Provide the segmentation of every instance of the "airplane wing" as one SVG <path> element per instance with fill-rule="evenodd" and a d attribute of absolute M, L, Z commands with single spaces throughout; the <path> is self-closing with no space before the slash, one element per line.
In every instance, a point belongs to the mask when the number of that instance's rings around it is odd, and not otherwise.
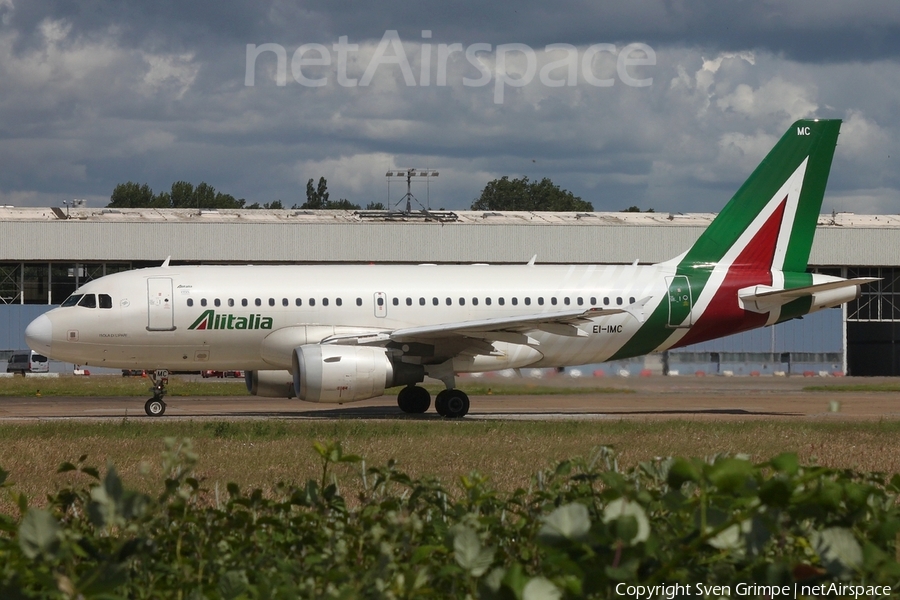
<path fill-rule="evenodd" d="M 419 353 L 433 352 L 435 357 L 445 357 L 463 353 L 489 353 L 493 351 L 490 341 L 499 341 L 518 344 L 539 345 L 538 341 L 527 334 L 532 332 L 541 331 L 564 336 L 579 337 L 587 334 L 576 326 L 598 317 L 628 313 L 641 322 L 645 321 L 644 307 L 652 297 L 648 296 L 632 304 L 613 308 L 600 308 L 578 309 L 530 314 L 512 317 L 484 319 L 402 328 L 394 330 L 357 335 L 352 334 L 330 336 L 321 342 L 326 344 L 363 345 L 421 345 L 428 348 L 419 348 Z"/>
<path fill-rule="evenodd" d="M 739 290 L 738 296 L 745 309 L 757 312 L 767 312 L 775 307 L 783 305 L 799 298 L 827 291 L 866 284 L 879 280 L 879 278 L 860 277 L 858 278 L 836 281 L 790 289 L 776 289 L 769 286 L 754 286 Z"/>

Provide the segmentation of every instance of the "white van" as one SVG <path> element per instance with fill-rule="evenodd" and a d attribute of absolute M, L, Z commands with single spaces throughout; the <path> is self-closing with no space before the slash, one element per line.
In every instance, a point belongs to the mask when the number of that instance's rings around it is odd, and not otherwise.
<path fill-rule="evenodd" d="M 45 356 L 38 353 L 32 350 L 18 351 L 10 356 L 7 367 L 7 373 L 19 373 L 23 375 L 26 373 L 45 373 L 49 372 L 49 359 Z"/>

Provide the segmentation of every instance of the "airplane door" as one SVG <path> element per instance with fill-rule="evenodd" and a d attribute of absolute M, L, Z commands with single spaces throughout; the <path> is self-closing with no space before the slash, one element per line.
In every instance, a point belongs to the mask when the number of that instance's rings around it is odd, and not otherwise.
<path fill-rule="evenodd" d="M 382 318 L 386 316 L 387 304 L 386 294 L 382 292 L 376 292 L 374 295 L 374 312 L 376 317 Z"/>
<path fill-rule="evenodd" d="M 148 331 L 175 331 L 173 309 L 173 284 L 171 278 L 163 277 L 152 277 L 148 280 Z"/>
<path fill-rule="evenodd" d="M 688 278 L 684 276 L 665 277 L 668 287 L 668 303 L 669 313 L 667 327 L 674 328 L 688 327 L 692 325 L 692 296 Z"/>

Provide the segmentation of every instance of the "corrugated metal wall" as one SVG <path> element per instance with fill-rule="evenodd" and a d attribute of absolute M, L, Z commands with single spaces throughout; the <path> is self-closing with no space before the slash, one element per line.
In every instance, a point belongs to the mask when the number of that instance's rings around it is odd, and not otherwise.
<path fill-rule="evenodd" d="M 638 258 L 642 263 L 663 261 L 684 252 L 703 231 L 703 226 L 676 226 L 585 224 L 548 225 L 447 223 L 291 223 L 163 222 L 157 223 L 66 221 L 0 221 L 0 261 L 152 261 L 165 259 L 235 262 L 273 261 L 350 262 L 522 262 L 537 254 L 539 262 L 566 263 L 630 263 Z M 828 228 L 818 229 L 810 263 L 821 266 L 840 265 L 867 266 L 900 265 L 900 229 Z"/>

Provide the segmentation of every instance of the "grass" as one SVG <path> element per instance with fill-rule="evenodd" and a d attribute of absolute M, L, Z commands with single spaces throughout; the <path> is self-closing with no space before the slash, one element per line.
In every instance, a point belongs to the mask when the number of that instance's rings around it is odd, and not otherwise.
<path fill-rule="evenodd" d="M 157 423 L 127 420 L 106 423 L 54 422 L 0 425 L 0 468 L 8 470 L 17 490 L 38 501 L 82 474 L 56 474 L 58 465 L 87 453 L 87 463 L 100 467 L 114 462 L 128 485 L 156 494 L 160 490 L 162 441 L 164 437 L 191 438 L 200 457 L 197 473 L 208 491 L 234 481 L 244 489 L 257 488 L 270 492 L 279 481 L 299 483 L 318 476 L 320 464 L 311 446 L 313 441 L 340 440 L 346 452 L 363 455 L 369 465 L 384 465 L 391 457 L 398 460 L 399 468 L 415 477 L 433 475 L 452 487 L 459 477 L 476 470 L 490 478 L 496 488 L 507 491 L 529 486 L 531 475 L 564 459 L 588 455 L 601 444 L 616 447 L 621 465 L 632 465 L 661 456 L 711 456 L 717 453 L 746 453 L 759 462 L 785 451 L 797 452 L 803 462 L 900 474 L 900 422 L 791 423 L 776 421 L 728 422 L 663 421 L 545 422 L 480 422 L 468 421 L 412 422 L 350 421 L 304 422 L 263 420 Z M 358 466 L 335 471 L 349 498 L 358 484 Z M 15 512 L 10 498 L 0 498 L 0 512 Z"/>
<path fill-rule="evenodd" d="M 43 397 L 63 396 L 80 397 L 113 397 L 147 396 L 151 383 L 150 379 L 141 377 L 97 376 L 83 377 L 62 376 L 58 377 L 22 377 L 0 378 L 0 397 L 31 397 L 39 395 Z M 210 381 L 193 381 L 179 378 L 172 380 L 169 389 L 169 396 L 240 396 L 249 394 L 243 380 L 233 381 L 214 380 Z"/>
<path fill-rule="evenodd" d="M 100 376 L 80 377 L 63 376 L 59 377 L 22 377 L 0 378 L 0 397 L 33 397 L 39 395 L 43 397 L 65 396 L 74 397 L 118 397 L 147 396 L 151 384 L 149 379 L 140 377 Z M 628 393 L 633 391 L 623 388 L 586 386 L 564 381 L 559 385 L 497 381 L 484 381 L 476 379 L 467 379 L 460 382 L 460 386 L 470 395 L 535 395 Z M 197 381 L 175 376 L 169 386 L 169 395 L 176 397 L 205 397 L 245 396 L 249 393 L 243 380 L 224 380 L 220 379 Z M 444 387 L 440 385 L 425 385 L 433 396 Z M 385 392 L 389 395 L 400 391 L 398 387 Z"/>
<path fill-rule="evenodd" d="M 880 383 L 850 384 L 805 386 L 802 391 L 815 392 L 900 392 L 900 383 L 884 382 Z"/>

